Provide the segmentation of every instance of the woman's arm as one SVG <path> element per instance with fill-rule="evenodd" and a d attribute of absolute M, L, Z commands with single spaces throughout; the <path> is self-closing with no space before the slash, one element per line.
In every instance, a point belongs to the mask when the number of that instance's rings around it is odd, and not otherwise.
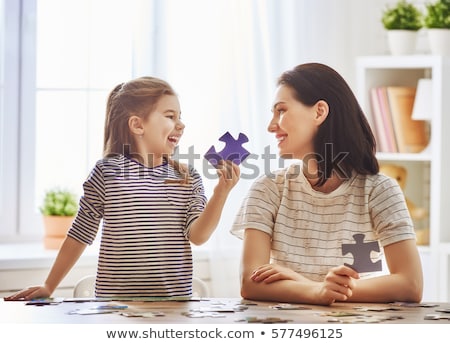
<path fill-rule="evenodd" d="M 271 239 L 268 234 L 256 229 L 245 229 L 244 242 L 241 272 L 241 296 L 248 299 L 265 300 L 279 302 L 305 303 L 316 304 L 330 304 L 336 301 L 346 301 L 351 294 L 354 287 L 354 279 L 358 278 L 358 274 L 351 269 L 345 266 L 337 267 L 331 270 L 326 277 L 323 282 L 318 282 L 312 281 L 297 273 L 289 269 L 275 265 L 270 264 Z"/>
<path fill-rule="evenodd" d="M 363 279 L 356 281 L 356 285 L 352 295 L 349 300 L 353 302 L 392 302 L 396 301 L 411 302 L 420 302 L 422 298 L 423 286 L 423 279 L 421 263 L 416 244 L 414 240 L 404 240 L 384 247 L 385 256 L 390 273 L 389 275 Z"/>
<path fill-rule="evenodd" d="M 43 286 L 35 286 L 26 288 L 8 297 L 4 297 L 6 301 L 23 300 L 29 300 L 39 298 L 50 297 L 59 284 L 78 260 L 87 245 L 80 242 L 70 237 L 66 237 L 60 249 L 55 261 Z"/>

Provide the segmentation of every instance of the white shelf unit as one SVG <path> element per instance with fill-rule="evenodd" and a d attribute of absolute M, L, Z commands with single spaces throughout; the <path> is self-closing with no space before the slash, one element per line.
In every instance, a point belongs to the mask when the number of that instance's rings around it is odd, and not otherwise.
<path fill-rule="evenodd" d="M 449 302 L 450 298 L 450 125 L 450 57 L 430 55 L 410 55 L 406 56 L 371 56 L 359 57 L 356 62 L 357 76 L 356 95 L 364 111 L 371 121 L 370 89 L 374 87 L 391 86 L 417 86 L 418 79 L 427 77 L 432 79 L 433 96 L 430 105 L 431 116 L 430 125 L 430 144 L 423 152 L 415 154 L 395 153 L 378 153 L 379 163 L 396 163 L 406 167 L 408 171 L 407 186 L 404 191 L 406 196 L 418 206 L 426 207 L 429 212 L 427 224 L 430 232 L 429 237 L 429 245 L 419 247 L 424 273 L 424 301 Z"/>

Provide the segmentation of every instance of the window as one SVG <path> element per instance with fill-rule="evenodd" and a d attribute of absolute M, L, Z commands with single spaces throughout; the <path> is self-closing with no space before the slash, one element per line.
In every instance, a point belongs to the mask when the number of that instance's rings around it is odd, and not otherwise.
<path fill-rule="evenodd" d="M 0 168 L 1 236 L 2 240 L 17 239 L 41 239 L 42 229 L 39 207 L 46 190 L 53 187 L 65 187 L 81 195 L 83 182 L 96 161 L 102 157 L 104 115 L 107 95 L 114 86 L 137 75 L 150 73 L 153 61 L 151 55 L 153 41 L 149 40 L 153 13 L 153 2 L 142 0 L 67 0 L 63 1 L 45 0 L 33 0 L 9 1 L 1 0 L 1 16 L 9 20 L 1 28 L 2 43 L 0 48 L 3 57 L 5 43 L 16 55 L 10 60 L 6 59 L 1 70 L 13 71 L 12 76 L 1 73 L 0 95 L 5 99 L 16 99 L 10 104 L 2 102 L 0 129 L 1 133 L 0 150 L 2 164 Z M 2 162 L 16 159 L 10 168 Z M 4 90 L 5 78 L 9 88 Z"/>
<path fill-rule="evenodd" d="M 16 69 L 17 95 L 11 99 L 20 99 L 20 106 L 4 116 L 10 122 L 4 128 L 16 128 L 11 135 L 19 143 L 2 150 L 2 162 L 6 159 L 5 152 L 18 159 L 10 173 L 15 179 L 12 184 L 4 177 L 2 187 L 11 187 L 10 196 L 16 198 L 7 213 L 11 213 L 8 229 L 16 239 L 40 239 L 42 230 L 39 206 L 46 189 L 57 186 L 67 188 L 81 195 L 83 182 L 96 162 L 102 155 L 103 127 L 107 94 L 115 85 L 136 76 L 153 75 L 168 80 L 179 94 L 187 128 L 180 149 L 185 154 L 191 145 L 199 156 L 193 163 L 202 175 L 209 174 L 204 179 L 208 196 L 217 182 L 210 177 L 216 172 L 201 158 L 211 144 L 220 145 L 218 138 L 226 128 L 236 135 L 242 130 L 252 137 L 251 146 L 260 148 L 262 144 L 257 133 L 264 132 L 266 121 L 257 121 L 252 117 L 268 111 L 272 84 L 271 61 L 267 58 L 255 60 L 255 56 L 266 56 L 267 42 L 259 46 L 252 45 L 263 40 L 267 26 L 267 8 L 254 2 L 195 0 L 191 1 L 105 0 L 20 0 L 17 9 L 17 28 L 14 41 L 21 44 L 17 51 L 16 61 L 23 61 Z M 224 218 L 231 220 L 241 198 L 229 202 L 234 206 Z M 234 240 L 224 228 L 222 243 Z M 200 21 L 195 19 L 200 10 L 209 14 Z M 254 127 L 256 122 L 261 123 L 263 129 Z M 1 236 L 8 230 L 1 228 Z M 224 223 L 224 227 L 229 227 L 229 221 Z M 270 73 L 260 74 L 261 69 Z M 251 149 L 258 154 L 262 152 Z"/>
<path fill-rule="evenodd" d="M 252 117 L 268 111 L 273 75 L 268 58 L 261 59 L 254 56 L 269 56 L 266 50 L 269 46 L 263 39 L 266 34 L 268 9 L 253 2 L 195 0 L 191 1 L 105 0 L 31 0 L 11 1 L 1 0 L 2 16 L 8 19 L 0 33 L 9 40 L 2 40 L 15 55 L 4 61 L 8 75 L 1 73 L 2 94 L 6 100 L 3 107 L 0 128 L 2 135 L 0 148 L 1 160 L 10 162 L 1 165 L 0 195 L 2 227 L 0 233 L 2 239 L 40 239 L 42 231 L 41 218 L 38 210 L 45 190 L 55 186 L 67 188 L 81 195 L 83 182 L 97 159 L 101 158 L 106 97 L 115 85 L 136 76 L 153 75 L 169 80 L 180 96 L 184 120 L 187 126 L 180 150 L 184 154 L 192 145 L 199 157 L 193 162 L 201 174 L 214 175 L 214 171 L 201 158 L 211 144 L 221 145 L 217 140 L 225 127 L 234 134 L 244 131 L 253 138 L 249 145 L 260 148 L 262 144 L 257 133 L 265 131 L 255 127 L 253 123 L 261 123 L 264 129 L 266 123 Z M 204 181 L 209 195 L 217 181 L 205 176 Z M 226 217 L 230 221 L 239 202 L 236 198 Z M 208 14 L 200 21 L 195 19 L 200 10 Z M 225 241 L 234 240 L 223 229 Z M 3 89 L 4 79 L 8 77 L 8 90 Z M 255 42 L 262 42 L 260 46 L 254 46 Z"/>
<path fill-rule="evenodd" d="M 16 236 L 17 220 L 17 198 L 18 146 L 18 126 L 19 122 L 18 117 L 19 105 L 17 101 L 19 92 L 19 75 L 18 70 L 19 52 L 20 48 L 19 43 L 19 35 L 21 24 L 20 15 L 21 7 L 19 2 L 0 0 L 0 162 L 0 238 L 10 238 Z"/>

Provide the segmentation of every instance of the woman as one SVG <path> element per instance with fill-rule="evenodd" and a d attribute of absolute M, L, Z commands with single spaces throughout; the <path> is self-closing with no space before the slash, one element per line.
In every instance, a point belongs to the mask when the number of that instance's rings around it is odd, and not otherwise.
<path fill-rule="evenodd" d="M 331 304 L 336 301 L 375 302 L 409 301 L 417 302 L 421 301 L 423 285 L 421 263 L 415 243 L 415 234 L 402 192 L 395 180 L 381 174 L 375 154 L 375 140 L 365 116 L 347 83 L 335 70 L 322 64 L 311 63 L 298 66 L 280 76 L 273 106 L 273 116 L 267 129 L 276 136 L 280 156 L 301 160 L 287 168 L 277 171 L 271 176 L 262 176 L 253 184 L 238 213 L 231 233 L 244 239 L 241 278 L 241 296 L 249 299 L 318 304 Z M 354 242 L 353 234 L 364 233 L 366 242 L 378 240 L 384 252 L 389 274 L 361 278 L 357 271 L 344 264 L 342 245 Z"/>

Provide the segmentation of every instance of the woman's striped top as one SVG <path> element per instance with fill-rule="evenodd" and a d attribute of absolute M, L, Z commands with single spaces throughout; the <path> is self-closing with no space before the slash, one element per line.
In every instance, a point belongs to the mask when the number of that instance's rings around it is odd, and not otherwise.
<path fill-rule="evenodd" d="M 272 262 L 288 267 L 315 281 L 322 281 L 330 268 L 354 261 L 351 254 L 342 256 L 342 243 L 350 244 L 354 243 L 353 235 L 357 233 L 365 234 L 365 241 L 378 240 L 382 247 L 407 239 L 415 239 L 413 226 L 402 191 L 395 180 L 382 174 L 372 175 L 363 175 L 355 174 L 331 193 L 322 193 L 314 190 L 302 171 L 302 165 L 295 163 L 289 167 L 275 172 L 272 177 L 262 176 L 253 184 L 238 213 L 231 232 L 242 239 L 245 228 L 257 229 L 271 235 Z"/>
<path fill-rule="evenodd" d="M 89 245 L 94 241 L 102 219 L 101 239 L 96 282 L 96 296 L 101 297 L 144 297 L 189 296 L 192 292 L 192 254 L 189 239 L 190 226 L 204 209 L 206 202 L 201 176 L 192 168 L 188 169 L 190 177 L 186 183 L 173 181 L 181 181 L 182 175 L 169 162 L 151 169 L 129 158 L 120 155 L 98 161 L 87 180 L 83 183 L 84 193 L 80 200 L 80 209 L 68 233 L 69 236 Z"/>

